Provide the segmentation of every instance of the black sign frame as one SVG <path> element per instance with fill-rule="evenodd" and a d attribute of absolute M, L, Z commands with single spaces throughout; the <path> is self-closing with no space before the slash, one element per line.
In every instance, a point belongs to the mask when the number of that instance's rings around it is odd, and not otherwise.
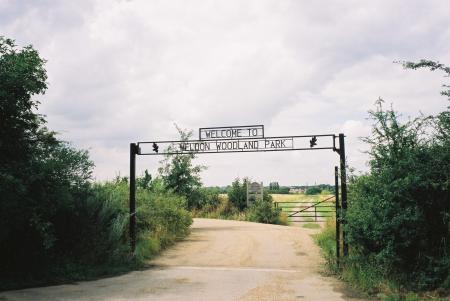
<path fill-rule="evenodd" d="M 193 154 L 236 153 L 247 153 L 277 151 L 296 151 L 319 150 L 331 150 L 339 155 L 340 167 L 340 177 L 341 183 L 340 187 L 341 203 L 336 213 L 336 238 L 337 256 L 339 261 L 340 240 L 342 239 L 343 253 L 344 257 L 348 255 L 348 245 L 346 238 L 345 227 L 340 227 L 340 225 L 345 223 L 345 214 L 347 207 L 347 187 L 345 141 L 345 135 L 341 133 L 337 135 L 333 134 L 300 135 L 294 136 L 286 136 L 264 137 L 264 126 L 262 126 L 263 130 L 263 137 L 255 138 L 247 138 L 223 139 L 228 141 L 272 139 L 280 138 L 281 139 L 310 138 L 310 148 L 304 147 L 300 148 L 261 150 L 253 150 L 245 151 L 235 150 L 219 152 L 182 152 L 178 151 L 166 152 L 167 151 L 159 152 L 159 144 L 164 143 L 183 143 L 212 141 L 216 142 L 222 140 L 220 139 L 211 139 L 207 140 L 201 139 L 201 129 L 221 129 L 250 128 L 253 126 L 227 126 L 229 127 L 199 128 L 199 140 L 187 140 L 143 141 L 134 143 L 130 143 L 130 197 L 129 201 L 130 213 L 130 220 L 129 227 L 131 249 L 134 253 L 136 244 L 136 210 L 135 206 L 136 200 L 136 155 L 143 155 Z M 318 137 L 331 137 L 333 145 L 329 147 L 315 147 L 317 144 Z M 145 153 L 141 152 L 140 145 L 151 144 L 153 148 L 153 153 Z M 336 185 L 336 208 L 338 208 L 339 193 L 338 184 L 338 174 L 336 165 L 335 169 Z M 338 141 L 338 147 L 336 147 L 336 138 Z"/>

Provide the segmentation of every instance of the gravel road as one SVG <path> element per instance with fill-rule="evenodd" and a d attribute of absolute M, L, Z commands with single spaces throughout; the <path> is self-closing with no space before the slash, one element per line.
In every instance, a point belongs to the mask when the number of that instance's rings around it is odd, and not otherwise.
<path fill-rule="evenodd" d="M 150 263 L 153 267 L 145 270 L 132 272 L 120 276 L 72 284 L 4 292 L 0 293 L 0 301 L 11 300 L 110 300 L 114 301 L 125 300 L 284 300 L 361 300 L 357 298 L 339 282 L 332 278 L 323 276 L 321 272 L 323 261 L 320 256 L 318 247 L 313 242 L 311 236 L 316 230 L 301 228 L 243 222 L 206 219 L 195 219 L 190 236 L 165 252 Z"/>

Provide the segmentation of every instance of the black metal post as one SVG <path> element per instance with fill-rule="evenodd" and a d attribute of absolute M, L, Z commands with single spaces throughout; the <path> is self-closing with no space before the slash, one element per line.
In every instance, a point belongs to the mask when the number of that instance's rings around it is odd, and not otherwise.
<path fill-rule="evenodd" d="M 339 171 L 337 166 L 335 166 L 335 196 L 336 226 L 336 260 L 337 266 L 339 266 L 340 250 L 340 219 L 339 190 Z"/>
<path fill-rule="evenodd" d="M 129 229 L 130 241 L 131 251 L 134 253 L 136 245 L 136 214 L 135 210 L 136 196 L 136 167 L 136 163 L 137 145 L 134 143 L 130 143 L 130 181 L 129 204 L 130 214 Z"/>
<path fill-rule="evenodd" d="M 348 243 L 346 242 L 345 231 L 345 223 L 347 204 L 347 192 L 346 171 L 346 167 L 345 144 L 345 136 L 341 133 L 339 136 L 339 150 L 340 160 L 341 182 L 341 203 L 342 201 L 341 220 L 344 226 L 342 230 L 343 250 L 343 255 L 346 256 L 348 255 Z"/>

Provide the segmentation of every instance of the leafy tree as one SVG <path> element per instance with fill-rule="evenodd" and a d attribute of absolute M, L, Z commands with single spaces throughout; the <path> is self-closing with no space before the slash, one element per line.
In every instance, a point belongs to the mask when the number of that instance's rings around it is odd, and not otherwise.
<path fill-rule="evenodd" d="M 273 203 L 266 200 L 262 201 L 258 201 L 248 208 L 248 212 L 247 212 L 249 220 L 254 222 L 274 224 L 284 224 L 281 218 L 281 208 L 274 208 Z"/>
<path fill-rule="evenodd" d="M 243 180 L 242 185 L 239 178 L 236 178 L 232 183 L 232 184 L 227 193 L 229 201 L 240 211 L 244 210 L 247 206 L 247 186 L 248 180 L 246 179 Z"/>
<path fill-rule="evenodd" d="M 39 104 L 32 96 L 45 93 L 46 86 L 46 72 L 44 66 L 45 62 L 30 45 L 19 50 L 12 40 L 0 37 L 0 194 L 2 198 L 0 205 L 0 271 L 5 272 L 39 269 L 39 267 L 48 263 L 49 258 L 63 251 L 65 246 L 74 238 L 69 231 L 61 233 L 62 229 L 68 229 L 60 226 L 68 224 L 67 212 L 73 209 L 77 200 L 87 197 L 93 163 L 89 160 L 87 152 L 73 149 L 69 144 L 57 139 L 54 132 L 49 131 L 45 125 L 45 117 L 34 112 Z"/>
<path fill-rule="evenodd" d="M 33 151 L 37 149 L 42 151 L 50 144 L 55 142 L 54 136 L 43 127 L 45 122 L 43 116 L 34 113 L 33 110 L 37 108 L 39 102 L 31 97 L 34 95 L 43 94 L 48 86 L 46 82 L 47 76 L 44 67 L 45 62 L 39 55 L 37 51 L 30 46 L 17 50 L 13 40 L 5 38 L 0 36 L 0 169 L 1 173 L 7 170 L 13 171 L 18 165 L 22 165 L 34 155 Z"/>
<path fill-rule="evenodd" d="M 159 168 L 159 172 L 167 188 L 180 195 L 186 197 L 189 209 L 199 207 L 201 202 L 200 197 L 200 189 L 202 185 L 200 176 L 200 172 L 207 167 L 199 165 L 194 165 L 192 161 L 195 157 L 194 153 L 182 154 L 175 153 L 166 155 L 164 160 L 160 162 L 163 165 Z M 192 131 L 183 130 L 176 126 L 181 138 L 181 141 L 187 141 L 192 135 Z M 176 151 L 175 145 L 169 146 L 169 150 Z"/>
<path fill-rule="evenodd" d="M 271 190 L 275 191 L 280 189 L 279 183 L 277 182 L 271 182 L 269 185 L 269 190 Z"/>
<path fill-rule="evenodd" d="M 420 117 L 404 123 L 400 123 L 398 114 L 392 109 L 384 110 L 382 106 L 383 101 L 379 100 L 375 111 L 370 112 L 374 124 L 371 136 L 364 139 L 370 146 L 370 173 L 353 179 L 350 186 L 349 208 L 346 217 L 349 242 L 355 253 L 362 257 L 361 262 L 373 262 L 386 277 L 395 275 L 405 283 L 414 284 L 422 288 L 433 287 L 447 281 L 450 267 L 448 236 L 450 194 L 449 190 L 450 158 L 448 134 L 446 139 L 435 134 L 436 125 L 441 123 L 433 117 Z"/>
<path fill-rule="evenodd" d="M 140 188 L 146 189 L 150 189 L 151 187 L 152 178 L 151 174 L 149 174 L 147 169 L 146 169 L 143 176 L 136 179 L 136 186 Z"/>
<path fill-rule="evenodd" d="M 307 188 L 305 192 L 306 195 L 314 195 L 319 194 L 323 191 L 322 190 L 320 187 L 316 186 L 312 186 L 312 187 Z"/>
<path fill-rule="evenodd" d="M 450 73 L 450 67 L 447 66 L 441 63 L 430 60 L 425 60 L 423 59 L 418 62 L 402 62 L 403 67 L 406 69 L 412 69 L 414 70 L 423 68 L 427 68 L 433 71 L 439 70 L 445 72 L 449 77 Z M 447 96 L 450 101 L 450 85 L 444 84 L 443 85 L 444 90 L 442 92 L 441 90 L 441 95 Z"/>
<path fill-rule="evenodd" d="M 45 117 L 36 113 L 39 102 L 33 97 L 46 91 L 46 81 L 45 62 L 31 46 L 18 50 L 11 39 L 0 38 L 0 290 L 13 288 L 31 284 L 43 284 L 50 279 L 78 280 L 82 278 L 109 272 L 118 266 L 130 265 L 166 246 L 186 234 L 192 221 L 188 212 L 182 208 L 185 203 L 185 198 L 165 191 L 160 179 L 152 180 L 148 172 L 138 179 L 137 202 L 137 220 L 140 226 L 136 253 L 130 256 L 127 229 L 128 215 L 128 177 L 118 177 L 112 182 L 92 184 L 91 179 L 93 164 L 86 151 L 74 149 L 71 145 L 58 139 L 55 133 L 47 130 Z"/>
<path fill-rule="evenodd" d="M 242 185 L 239 178 L 236 178 L 232 183 L 232 184 L 228 189 L 227 193 L 229 201 L 240 211 L 243 211 L 247 206 L 247 186 L 250 181 L 247 177 L 242 180 Z M 272 198 L 267 190 L 263 190 L 263 201 L 272 202 Z"/>

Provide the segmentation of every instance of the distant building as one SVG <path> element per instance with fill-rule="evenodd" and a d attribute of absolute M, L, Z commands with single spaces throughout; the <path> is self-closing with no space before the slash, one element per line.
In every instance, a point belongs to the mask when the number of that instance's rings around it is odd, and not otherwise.
<path fill-rule="evenodd" d="M 303 193 L 305 192 L 305 189 L 301 188 L 290 188 L 289 191 L 290 194 Z"/>

